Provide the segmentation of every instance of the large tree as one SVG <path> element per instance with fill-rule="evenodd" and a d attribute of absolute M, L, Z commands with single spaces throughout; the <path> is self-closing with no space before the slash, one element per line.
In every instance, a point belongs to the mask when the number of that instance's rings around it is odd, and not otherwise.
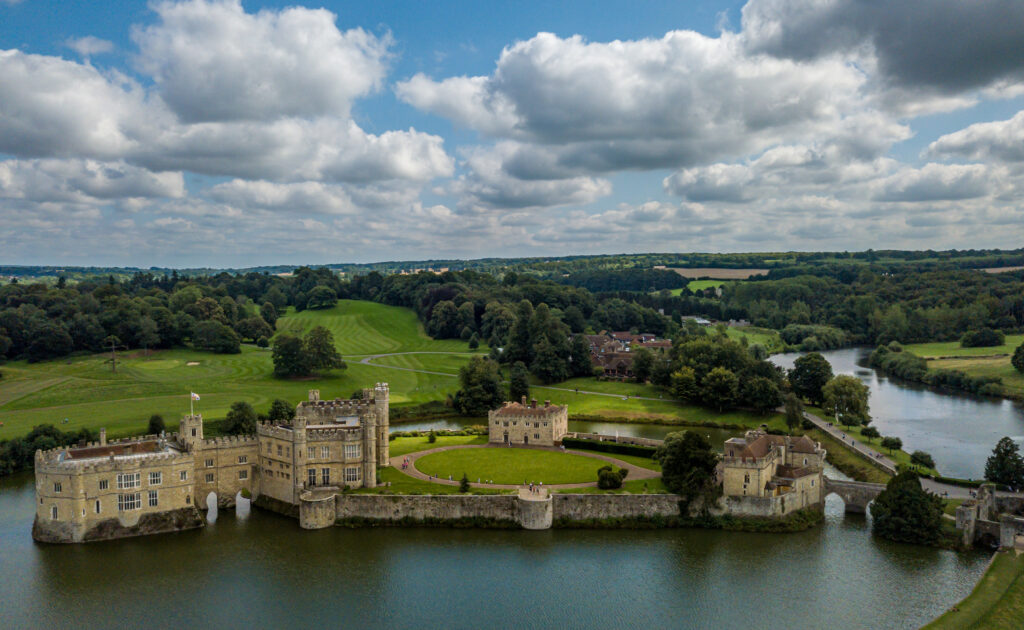
<path fill-rule="evenodd" d="M 534 357 L 529 369 L 545 384 L 563 381 L 569 377 L 568 363 L 560 354 L 557 347 L 546 336 L 542 336 L 534 347 Z"/>
<path fill-rule="evenodd" d="M 719 459 L 709 440 L 702 434 L 695 431 L 670 432 L 656 451 L 653 458 L 661 465 L 663 484 L 671 491 L 682 496 L 687 506 L 697 496 L 710 496 L 714 489 L 714 471 Z"/>
<path fill-rule="evenodd" d="M 578 334 L 573 337 L 570 347 L 569 369 L 572 376 L 593 376 L 594 369 L 590 353 L 590 347 L 589 343 L 584 335 Z"/>
<path fill-rule="evenodd" d="M 839 375 L 830 380 L 822 389 L 824 411 L 834 416 L 841 424 L 849 426 L 856 425 L 866 425 L 871 421 L 868 406 L 869 389 L 856 377 L 848 375 Z"/>
<path fill-rule="evenodd" d="M 225 420 L 224 427 L 225 434 L 233 435 L 253 434 L 256 430 L 257 415 L 250 403 L 242 401 L 239 401 L 232 404 Z"/>
<path fill-rule="evenodd" d="M 315 286 L 307 295 L 306 309 L 326 309 L 334 307 L 337 302 L 337 293 L 331 288 L 324 285 Z"/>
<path fill-rule="evenodd" d="M 498 365 L 494 362 L 480 356 L 474 356 L 459 371 L 460 388 L 454 396 L 454 405 L 460 414 L 467 416 L 481 416 L 486 415 L 488 411 L 498 407 L 503 403 L 502 379 Z"/>
<path fill-rule="evenodd" d="M 236 354 L 241 352 L 240 345 L 241 339 L 238 334 L 227 325 L 215 320 L 205 320 L 195 324 L 192 334 L 192 341 L 195 348 L 207 350 L 217 353 L 230 354 Z"/>
<path fill-rule="evenodd" d="M 900 542 L 923 544 L 935 544 L 941 536 L 943 510 L 944 503 L 942 499 L 925 491 L 922 487 L 918 475 L 910 470 L 897 475 L 888 482 L 886 489 L 881 492 L 870 506 L 873 533 L 878 536 Z"/>
<path fill-rule="evenodd" d="M 633 362 L 632 369 L 635 381 L 638 383 L 646 383 L 653 373 L 655 358 L 654 354 L 648 348 L 638 348 L 633 354 Z"/>
<path fill-rule="evenodd" d="M 1009 437 L 1002 437 L 994 448 L 992 454 L 987 460 L 985 468 L 985 479 L 995 483 L 1017 488 L 1024 488 L 1024 459 L 1020 454 L 1018 445 Z"/>
<path fill-rule="evenodd" d="M 521 361 L 517 361 L 512 366 L 510 370 L 509 387 L 509 393 L 508 400 L 513 401 L 520 401 L 525 398 L 529 398 L 529 390 L 528 371 L 525 365 Z"/>
<path fill-rule="evenodd" d="M 1021 343 L 1015 350 L 1011 359 L 1011 365 L 1019 372 L 1024 373 L 1024 343 Z"/>
<path fill-rule="evenodd" d="M 735 402 L 738 391 L 738 379 L 733 372 L 723 367 L 716 367 L 706 375 L 701 385 L 701 396 L 705 404 L 715 407 L 721 412 Z"/>
<path fill-rule="evenodd" d="M 786 394 L 784 401 L 785 409 L 785 418 L 786 424 L 790 431 L 794 431 L 797 427 L 801 426 L 803 421 L 804 406 L 800 398 L 792 392 Z"/>
<path fill-rule="evenodd" d="M 272 357 L 275 377 L 285 378 L 309 375 L 311 371 L 302 341 L 299 337 L 282 333 L 275 338 L 272 350 Z"/>
<path fill-rule="evenodd" d="M 295 407 L 287 401 L 282 399 L 275 399 L 271 404 L 267 416 L 268 420 L 275 422 L 289 422 L 294 418 L 295 412 Z"/>
<path fill-rule="evenodd" d="M 333 335 L 328 329 L 322 326 L 316 326 L 308 332 L 303 342 L 303 347 L 307 357 L 307 364 L 310 370 L 319 370 L 342 369 L 347 367 L 336 347 Z"/>
<path fill-rule="evenodd" d="M 268 323 L 260 316 L 254 316 L 241 319 L 235 326 L 235 331 L 244 339 L 250 339 L 254 342 L 261 337 L 271 337 L 274 331 Z"/>
<path fill-rule="evenodd" d="M 507 346 L 503 356 L 505 361 L 510 362 L 520 361 L 529 366 L 533 359 L 533 345 L 530 330 L 530 321 L 533 316 L 533 306 L 528 300 L 522 300 L 516 307 L 516 319 L 509 335 Z"/>
<path fill-rule="evenodd" d="M 821 404 L 823 400 L 823 388 L 833 377 L 832 365 L 819 353 L 813 352 L 796 359 L 794 366 L 789 372 L 789 380 L 794 392 L 815 404 Z"/>
<path fill-rule="evenodd" d="M 673 396 L 682 400 L 694 400 L 698 396 L 699 391 L 695 373 L 693 369 L 687 366 L 683 366 L 671 374 L 671 391 Z"/>

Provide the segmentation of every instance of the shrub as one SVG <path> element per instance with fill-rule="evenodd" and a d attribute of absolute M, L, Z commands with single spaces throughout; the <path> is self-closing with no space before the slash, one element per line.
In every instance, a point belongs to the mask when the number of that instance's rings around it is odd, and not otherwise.
<path fill-rule="evenodd" d="M 470 489 L 470 483 L 466 473 L 465 472 L 463 476 L 460 480 L 459 485 L 459 493 L 467 493 Z"/>
<path fill-rule="evenodd" d="M 269 345 L 269 339 L 265 336 L 260 336 L 256 341 L 256 345 L 261 348 L 267 348 Z"/>
<path fill-rule="evenodd" d="M 428 435 L 428 443 L 432 443 L 430 444 L 436 443 L 437 437 L 435 430 L 431 430 Z"/>
<path fill-rule="evenodd" d="M 961 347 L 967 348 L 974 347 L 991 347 L 1000 346 L 1005 343 L 1005 335 L 1000 331 L 994 330 L 990 328 L 983 328 L 976 331 L 970 331 L 964 334 L 960 341 Z"/>
<path fill-rule="evenodd" d="M 603 489 L 616 489 L 621 488 L 623 481 L 628 473 L 628 469 L 619 469 L 617 472 L 612 466 L 608 465 L 598 469 L 598 488 Z"/>

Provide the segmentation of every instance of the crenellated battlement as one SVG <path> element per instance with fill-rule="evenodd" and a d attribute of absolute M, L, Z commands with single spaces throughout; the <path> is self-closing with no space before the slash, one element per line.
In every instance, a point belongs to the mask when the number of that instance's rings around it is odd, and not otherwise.
<path fill-rule="evenodd" d="M 353 427 L 351 428 L 323 429 L 307 429 L 306 434 L 308 441 L 318 441 L 339 439 L 352 441 L 360 439 L 362 435 L 362 427 Z"/>
<path fill-rule="evenodd" d="M 46 451 L 37 451 L 35 466 L 36 474 L 85 474 L 129 470 L 145 467 L 182 463 L 190 464 L 195 460 L 191 453 L 170 449 L 161 452 L 126 455 L 113 455 L 102 457 L 83 459 L 64 459 L 67 448 L 59 448 Z"/>
<path fill-rule="evenodd" d="M 257 424 L 257 436 L 269 437 L 286 440 L 291 440 L 293 435 L 293 430 L 290 428 L 283 427 L 267 422 L 265 423 Z"/>
<path fill-rule="evenodd" d="M 201 449 L 214 448 L 229 448 L 249 446 L 256 446 L 258 443 L 258 436 L 254 434 L 242 435 L 224 436 L 212 438 L 204 438 L 201 444 Z"/>

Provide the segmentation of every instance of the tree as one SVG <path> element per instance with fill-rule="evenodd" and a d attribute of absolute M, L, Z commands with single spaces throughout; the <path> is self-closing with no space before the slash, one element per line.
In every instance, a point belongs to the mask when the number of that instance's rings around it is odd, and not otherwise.
<path fill-rule="evenodd" d="M 571 332 L 576 333 L 582 333 L 586 327 L 586 322 L 582 311 L 575 305 L 570 305 L 563 311 L 563 320 L 569 327 Z"/>
<path fill-rule="evenodd" d="M 244 339 L 250 339 L 255 341 L 262 337 L 270 338 L 273 334 L 273 330 L 263 317 L 257 316 L 242 319 L 236 324 L 235 329 L 238 334 Z"/>
<path fill-rule="evenodd" d="M 301 338 L 287 334 L 281 334 L 275 339 L 272 351 L 272 358 L 275 376 L 279 378 L 287 378 L 308 375 L 311 371 Z"/>
<path fill-rule="evenodd" d="M 741 389 L 741 398 L 745 404 L 750 406 L 763 416 L 783 404 L 783 397 L 777 385 L 770 379 L 759 375 L 745 380 Z"/>
<path fill-rule="evenodd" d="M 347 367 L 336 347 L 333 335 L 328 329 L 322 326 L 315 326 L 306 336 L 303 342 L 303 349 L 306 355 L 307 367 L 311 370 L 345 369 Z"/>
<path fill-rule="evenodd" d="M 260 316 L 273 331 L 276 327 L 276 322 L 278 318 L 277 310 L 272 302 L 267 301 L 260 307 Z"/>
<path fill-rule="evenodd" d="M 516 311 L 516 321 L 512 328 L 504 355 L 509 362 L 521 361 L 528 365 L 533 361 L 533 345 L 530 333 L 530 321 L 533 315 L 533 308 L 529 300 L 522 300 L 518 305 Z"/>
<path fill-rule="evenodd" d="M 650 377 L 653 371 L 655 357 L 649 349 L 645 348 L 640 348 L 633 353 L 633 362 L 632 369 L 636 383 L 645 383 Z"/>
<path fill-rule="evenodd" d="M 994 330 L 990 328 L 982 328 L 982 329 L 965 333 L 962 337 L 960 343 L 961 347 L 969 348 L 970 347 L 991 347 L 1000 346 L 1005 343 L 1005 335 L 1000 331 Z"/>
<path fill-rule="evenodd" d="M 902 449 L 902 440 L 897 437 L 887 436 L 881 438 L 881 447 L 889 450 L 891 455 L 895 450 Z"/>
<path fill-rule="evenodd" d="M 919 544 L 935 544 L 941 536 L 943 508 L 944 504 L 942 499 L 925 491 L 921 486 L 919 476 L 910 470 L 897 475 L 888 482 L 886 489 L 879 493 L 870 507 L 872 518 L 872 530 L 875 535 L 894 541 Z"/>
<path fill-rule="evenodd" d="M 501 373 L 496 363 L 480 356 L 474 356 L 459 371 L 460 388 L 456 393 L 454 399 L 454 405 L 461 415 L 468 416 L 485 416 L 489 410 L 499 407 L 502 403 L 503 395 L 501 384 Z"/>
<path fill-rule="evenodd" d="M 796 394 L 816 404 L 821 404 L 823 397 L 822 389 L 833 377 L 832 367 L 827 360 L 820 353 L 812 352 L 797 359 L 794 363 L 794 368 L 789 371 L 789 380 L 793 390 Z"/>
<path fill-rule="evenodd" d="M 785 416 L 786 424 L 791 432 L 801 425 L 804 418 L 804 407 L 800 398 L 795 394 L 791 392 L 786 394 L 784 403 L 785 407 Z"/>
<path fill-rule="evenodd" d="M 160 344 L 161 339 L 158 333 L 158 325 L 151 317 L 143 317 L 139 320 L 136 338 L 139 345 L 141 345 L 148 355 L 149 349 Z"/>
<path fill-rule="evenodd" d="M 47 321 L 41 325 L 34 331 L 33 338 L 28 347 L 26 353 L 29 362 L 35 362 L 67 355 L 73 350 L 74 346 L 72 338 L 62 326 Z"/>
<path fill-rule="evenodd" d="M 457 338 L 462 327 L 459 324 L 459 312 L 454 303 L 449 300 L 443 300 L 434 305 L 431 315 L 426 325 L 427 332 L 433 337 L 437 339 Z"/>
<path fill-rule="evenodd" d="M 929 453 L 919 450 L 915 450 L 910 457 L 910 461 L 912 465 L 933 469 L 936 467 L 932 457 Z"/>
<path fill-rule="evenodd" d="M 864 427 L 861 431 L 861 435 L 866 438 L 867 438 L 869 442 L 873 439 L 880 438 L 880 432 L 876 428 L 868 426 L 869 427 Z"/>
<path fill-rule="evenodd" d="M 464 493 L 469 492 L 471 487 L 468 477 L 465 472 L 460 480 L 459 485 L 459 492 Z"/>
<path fill-rule="evenodd" d="M 257 415 L 250 403 L 242 401 L 239 401 L 232 404 L 225 420 L 224 427 L 225 434 L 234 435 L 253 434 L 256 430 Z"/>
<path fill-rule="evenodd" d="M 668 433 L 662 445 L 657 448 L 653 457 L 661 466 L 663 484 L 671 491 L 684 497 L 687 506 L 698 496 L 710 496 L 714 488 L 714 471 L 719 459 L 709 440 L 703 435 L 694 431 Z"/>
<path fill-rule="evenodd" d="M 508 400 L 513 401 L 519 401 L 529 397 L 529 391 L 528 372 L 526 366 L 521 361 L 517 361 L 512 366 L 510 370 L 509 387 L 509 393 Z"/>
<path fill-rule="evenodd" d="M 1011 365 L 1019 372 L 1024 373 L 1024 343 L 1021 343 L 1015 350 L 1011 359 Z M 1 351 L 0 355 L 2 355 Z"/>
<path fill-rule="evenodd" d="M 716 367 L 709 372 L 701 385 L 701 395 L 704 402 L 722 411 L 733 404 L 737 396 L 738 380 L 733 372 L 723 367 Z"/>
<path fill-rule="evenodd" d="M 237 354 L 241 352 L 240 345 L 241 340 L 237 333 L 225 324 L 214 320 L 199 321 L 193 328 L 192 337 L 193 346 L 198 349 L 202 349 L 221 354 Z"/>
<path fill-rule="evenodd" d="M 152 435 L 163 433 L 166 428 L 164 420 L 160 414 L 154 414 L 149 418 L 147 430 L 147 434 Z"/>
<path fill-rule="evenodd" d="M 304 308 L 314 310 L 332 308 L 337 304 L 337 295 L 333 289 L 324 285 L 317 285 L 307 295 L 307 300 Z"/>
<path fill-rule="evenodd" d="M 698 394 L 698 389 L 696 377 L 694 370 L 687 366 L 683 366 L 671 374 L 671 391 L 673 396 L 682 400 L 694 400 Z"/>
<path fill-rule="evenodd" d="M 867 424 L 871 421 L 868 411 L 868 402 L 869 390 L 857 377 L 846 375 L 839 375 L 829 381 L 822 389 L 824 401 L 823 407 L 824 411 L 835 416 L 838 421 L 846 426 Z"/>
<path fill-rule="evenodd" d="M 609 464 L 598 469 L 598 489 L 617 489 L 622 487 L 623 481 L 629 472 L 628 469 L 622 469 L 616 470 Z"/>
<path fill-rule="evenodd" d="M 432 429 L 431 429 L 428 434 L 428 443 L 432 443 L 430 444 L 436 443 L 437 438 L 436 431 Z"/>
<path fill-rule="evenodd" d="M 590 353 L 590 345 L 585 336 L 581 334 L 577 334 L 572 339 L 570 346 L 569 369 L 571 375 L 576 377 L 583 376 L 593 376 L 594 368 Z"/>
<path fill-rule="evenodd" d="M 288 402 L 282 399 L 275 399 L 271 404 L 267 416 L 271 422 L 289 422 L 294 418 L 295 412 L 295 407 Z"/>
<path fill-rule="evenodd" d="M 480 343 L 478 335 L 474 332 L 469 338 L 468 345 L 469 349 L 474 350 L 479 348 L 479 343 Z"/>
<path fill-rule="evenodd" d="M 542 336 L 534 347 L 534 358 L 530 365 L 530 371 L 538 377 L 545 384 L 558 382 L 567 379 L 569 375 L 567 362 L 559 354 L 555 346 L 550 342 L 546 336 Z"/>
<path fill-rule="evenodd" d="M 1024 488 L 1024 459 L 1020 454 L 1018 445 L 1009 437 L 1002 437 L 994 448 L 991 456 L 987 459 L 985 469 L 985 479 L 995 483 L 1015 488 Z"/>

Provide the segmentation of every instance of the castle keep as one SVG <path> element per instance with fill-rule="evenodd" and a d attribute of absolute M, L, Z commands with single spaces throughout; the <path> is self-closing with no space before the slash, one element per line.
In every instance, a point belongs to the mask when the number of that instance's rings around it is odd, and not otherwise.
<path fill-rule="evenodd" d="M 826 451 L 806 436 L 796 437 L 767 434 L 761 431 L 748 431 L 743 438 L 731 438 L 725 442 L 723 456 L 719 469 L 723 486 L 723 492 L 729 512 L 738 515 L 761 516 L 783 516 L 794 511 L 822 504 L 824 496 L 822 489 L 824 479 L 823 472 Z"/>
<path fill-rule="evenodd" d="M 311 391 L 308 400 L 299 404 L 292 421 L 259 424 L 255 435 L 205 438 L 201 415 L 184 416 L 177 433 L 147 436 L 108 443 L 102 430 L 100 442 L 35 453 L 36 507 L 33 537 L 42 542 L 79 542 L 186 529 L 204 525 L 197 506 L 205 507 L 211 494 L 221 506 L 232 505 L 240 491 L 288 506 L 297 506 L 326 492 L 337 492 L 343 487 L 375 487 L 377 463 L 388 463 L 388 386 L 379 382 L 373 389 L 364 389 L 362 400 L 321 400 L 318 391 Z"/>

